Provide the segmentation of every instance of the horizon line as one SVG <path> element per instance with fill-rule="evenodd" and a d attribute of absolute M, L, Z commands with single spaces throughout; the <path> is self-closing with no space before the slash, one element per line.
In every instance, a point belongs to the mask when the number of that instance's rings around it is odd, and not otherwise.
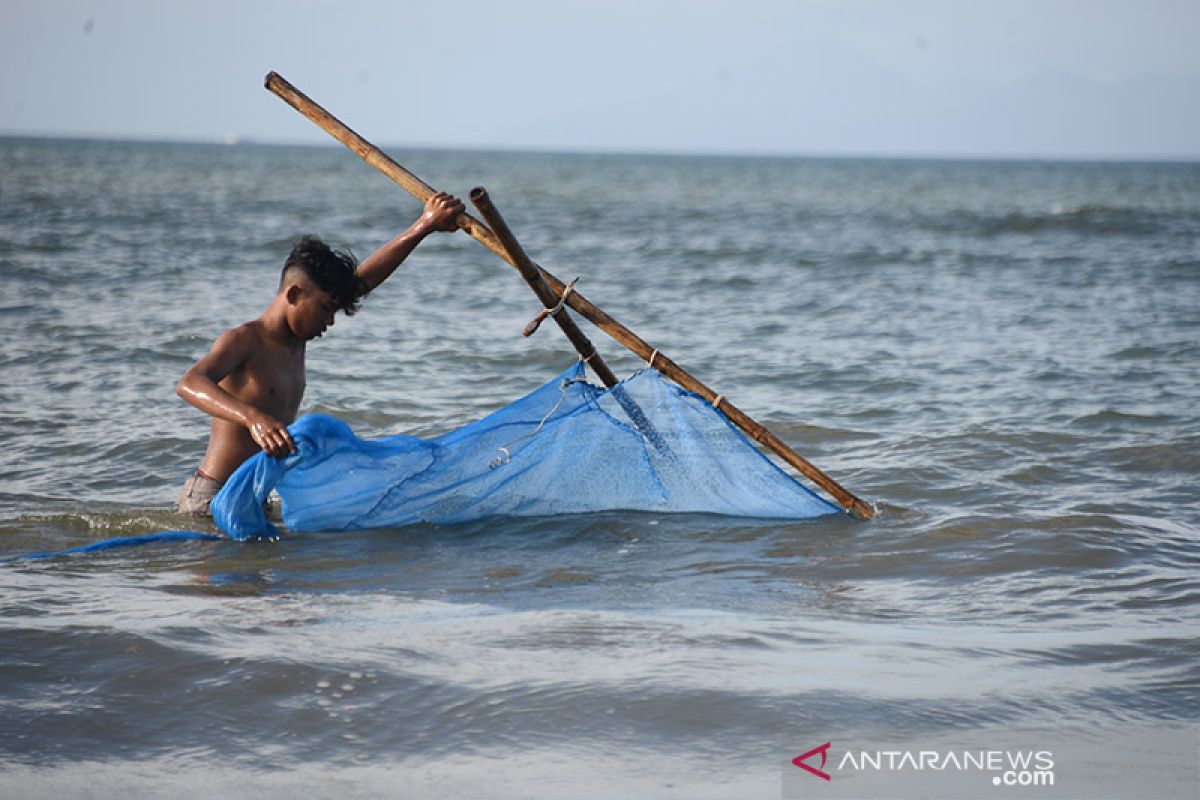
<path fill-rule="evenodd" d="M 979 153 L 941 153 L 917 151 L 782 151 L 682 149 L 674 150 L 642 148 L 529 147 L 469 144 L 387 143 L 379 147 L 387 149 L 427 152 L 454 152 L 515 155 L 576 156 L 617 156 L 638 157 L 791 160 L 869 160 L 894 161 L 1111 163 L 1172 164 L 1200 164 L 1200 154 L 1161 154 Z M 186 145 L 222 147 L 292 147 L 345 149 L 339 142 L 308 139 L 264 138 L 232 134 L 217 138 L 181 137 L 147 134 L 141 135 L 0 130 L 0 139 Z"/>

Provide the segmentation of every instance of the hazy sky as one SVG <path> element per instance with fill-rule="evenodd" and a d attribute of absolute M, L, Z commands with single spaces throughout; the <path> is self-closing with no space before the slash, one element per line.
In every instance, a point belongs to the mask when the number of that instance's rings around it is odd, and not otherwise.
<path fill-rule="evenodd" d="M 261 87 L 263 75 L 274 68 L 369 139 L 383 145 L 672 152 L 1200 158 L 1200 3 L 1196 0 L 950 0 L 510 0 L 413 3 L 406 0 L 0 0 L 0 132 L 200 140 L 322 141 L 325 135 Z"/>

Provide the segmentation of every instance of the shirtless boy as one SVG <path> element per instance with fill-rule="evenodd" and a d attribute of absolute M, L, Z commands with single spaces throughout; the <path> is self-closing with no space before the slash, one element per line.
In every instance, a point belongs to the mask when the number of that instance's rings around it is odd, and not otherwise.
<path fill-rule="evenodd" d="M 354 314 L 361 298 L 387 279 L 424 238 L 434 231 L 453 232 L 464 205 L 452 195 L 439 193 L 428 199 L 420 219 L 357 266 L 350 255 L 333 251 L 315 237 L 303 237 L 286 260 L 277 294 L 260 318 L 228 330 L 216 339 L 210 351 L 185 372 L 176 389 L 180 397 L 213 417 L 207 451 L 198 470 L 186 482 L 177 502 L 178 512 L 201 515 L 209 515 L 209 503 L 229 476 L 247 459 L 261 450 L 277 458 L 296 451 L 286 426 L 294 421 L 305 390 L 305 352 L 307 343 L 321 336 L 333 324 L 336 311 Z"/>

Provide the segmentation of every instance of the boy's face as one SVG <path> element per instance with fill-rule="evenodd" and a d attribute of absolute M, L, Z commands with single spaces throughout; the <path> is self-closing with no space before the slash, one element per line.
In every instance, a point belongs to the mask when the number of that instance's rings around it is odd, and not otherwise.
<path fill-rule="evenodd" d="M 307 341 L 320 337 L 326 329 L 334 324 L 334 316 L 339 307 L 330 294 L 313 286 L 304 287 L 296 286 L 299 291 L 288 295 L 290 309 L 289 324 L 293 332 L 297 337 Z"/>

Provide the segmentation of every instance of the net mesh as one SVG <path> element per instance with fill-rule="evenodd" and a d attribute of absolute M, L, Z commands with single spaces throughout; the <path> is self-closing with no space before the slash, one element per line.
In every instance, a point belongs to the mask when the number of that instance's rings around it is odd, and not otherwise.
<path fill-rule="evenodd" d="M 748 517 L 800 519 L 840 512 L 839 508 L 808 490 L 763 455 L 718 412 L 698 396 L 665 381 L 656 370 L 641 370 L 609 391 L 586 382 L 583 363 L 577 363 L 532 393 L 465 427 L 428 439 L 401 434 L 377 440 L 358 439 L 345 423 L 324 414 L 305 415 L 290 427 L 298 451 L 282 460 L 258 453 L 235 472 L 212 503 L 213 518 L 234 539 L 278 536 L 262 507 L 272 488 L 281 496 L 284 523 L 288 529 L 329 531 L 401 526 L 416 523 L 456 523 L 494 516 L 538 516 L 618 510 L 709 513 Z"/>

